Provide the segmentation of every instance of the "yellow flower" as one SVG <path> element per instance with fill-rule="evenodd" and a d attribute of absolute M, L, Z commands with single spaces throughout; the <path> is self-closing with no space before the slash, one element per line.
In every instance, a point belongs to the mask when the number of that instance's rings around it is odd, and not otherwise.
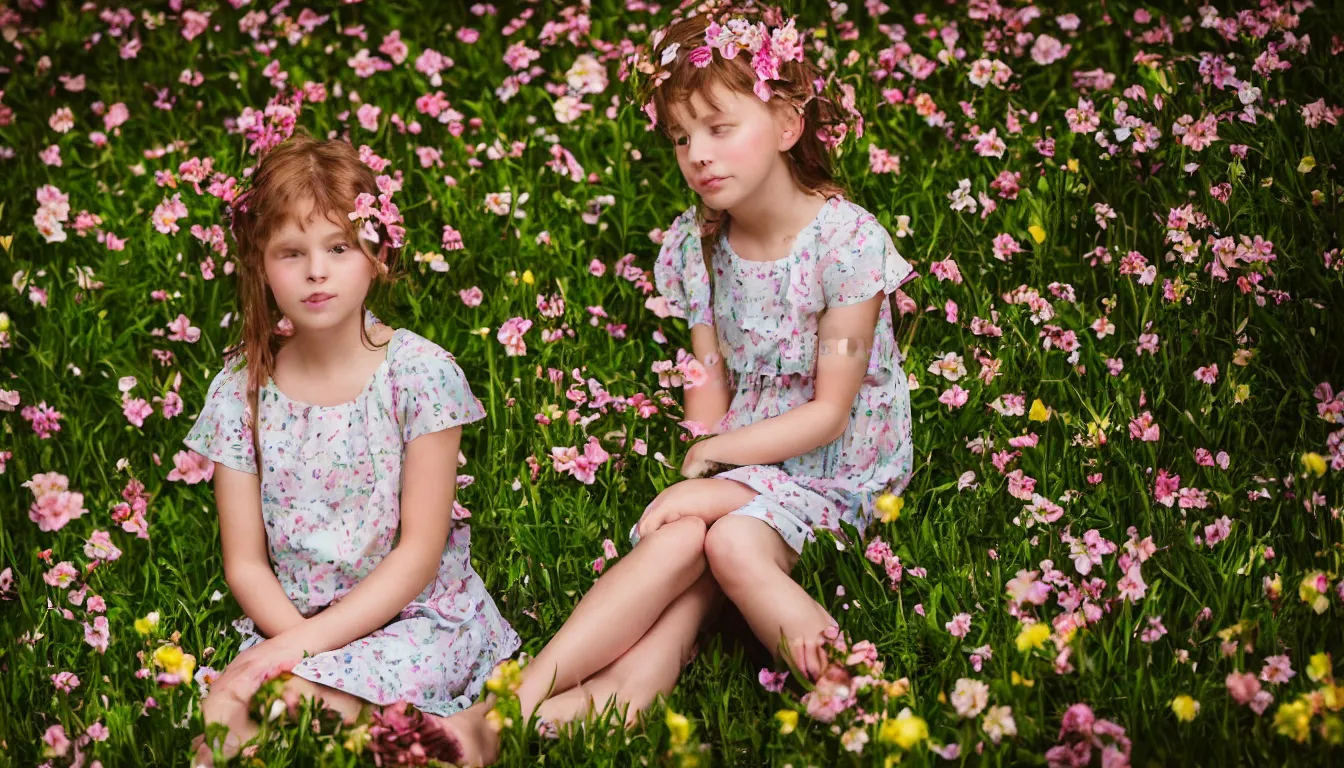
<path fill-rule="evenodd" d="M 900 515 L 904 505 L 904 498 L 888 493 L 884 493 L 876 500 L 876 506 L 881 515 L 881 520 L 884 524 L 899 520 Z"/>
<path fill-rule="evenodd" d="M 1316 162 L 1314 156 L 1308 155 L 1302 158 L 1297 167 L 1297 171 L 1300 173 L 1307 173 L 1314 169 Z"/>
<path fill-rule="evenodd" d="M 1237 404 L 1243 403 L 1250 398 L 1250 389 L 1248 385 L 1244 384 L 1240 384 L 1235 388 L 1234 395 L 1234 402 Z"/>
<path fill-rule="evenodd" d="M 176 675 L 181 682 L 190 683 L 195 667 L 195 657 L 189 654 L 185 654 L 180 648 L 174 645 L 164 645 L 155 650 L 152 657 L 155 664 L 162 668 L 167 672 Z"/>
<path fill-rule="evenodd" d="M 1323 476 L 1326 470 L 1326 463 L 1323 457 L 1319 454 L 1312 452 L 1302 454 L 1301 460 L 1303 465 L 1306 470 L 1317 477 Z"/>
<path fill-rule="evenodd" d="M 1321 731 L 1326 741 L 1331 744 L 1337 746 L 1344 743 L 1344 721 L 1339 716 L 1333 715 L 1324 716 Z"/>
<path fill-rule="evenodd" d="M 508 691 L 515 691 L 521 682 L 520 671 L 518 661 L 510 660 L 497 665 L 487 682 L 486 686 L 489 691 L 498 695 Z"/>
<path fill-rule="evenodd" d="M 903 709 L 895 719 L 884 720 L 879 731 L 879 740 L 889 744 L 893 743 L 904 749 L 909 750 L 929 736 L 926 720 L 913 714 L 908 707 Z"/>
<path fill-rule="evenodd" d="M 1015 686 L 1021 685 L 1028 687 L 1034 687 L 1035 680 L 1024 678 L 1015 670 L 1011 672 L 1011 684 Z"/>
<path fill-rule="evenodd" d="M 533 274 L 531 270 L 525 270 L 522 276 L 522 282 L 525 284 L 530 286 L 535 284 L 535 279 Z"/>
<path fill-rule="evenodd" d="M 1028 416 L 1030 421 L 1043 422 L 1048 421 L 1050 413 L 1048 409 L 1041 400 L 1038 398 L 1033 400 Z"/>
<path fill-rule="evenodd" d="M 1077 173 L 1080 169 L 1080 164 L 1076 158 L 1071 158 L 1067 161 L 1066 166 L 1069 171 Z"/>
<path fill-rule="evenodd" d="M 360 724 L 349 731 L 346 739 L 343 744 L 343 748 L 348 751 L 357 754 L 361 754 L 365 746 L 371 738 L 369 733 L 367 724 Z"/>
<path fill-rule="evenodd" d="M 156 629 L 159 623 L 160 617 L 159 613 L 156 611 L 148 613 L 145 617 L 135 620 L 134 627 L 137 632 L 142 635 L 148 635 Z"/>
<path fill-rule="evenodd" d="M 669 729 L 671 741 L 673 745 L 678 746 L 684 744 L 689 740 L 690 734 L 690 723 L 686 717 L 674 711 L 669 710 L 664 721 Z"/>
<path fill-rule="evenodd" d="M 1046 231 L 1038 225 L 1032 225 L 1028 227 L 1028 231 L 1036 243 L 1039 244 L 1045 240 L 1046 236 Z"/>
<path fill-rule="evenodd" d="M 1311 656 L 1307 668 L 1307 674 L 1310 680 L 1317 682 L 1330 677 L 1331 673 L 1330 655 L 1324 652 L 1320 652 Z"/>
<path fill-rule="evenodd" d="M 1200 710 L 1200 703 L 1188 695 L 1183 694 L 1176 697 L 1170 702 L 1170 706 L 1178 719 L 1183 722 L 1190 722 L 1196 717 Z"/>
<path fill-rule="evenodd" d="M 1282 703 L 1276 711 L 1274 718 L 1274 725 L 1276 732 L 1283 736 L 1291 738 L 1300 743 L 1306 742 L 1310 735 L 1311 706 L 1305 697 L 1300 697 L 1297 701 Z"/>
<path fill-rule="evenodd" d="M 1032 649 L 1040 649 L 1049 638 L 1051 634 L 1051 627 L 1043 621 L 1028 625 L 1023 625 L 1016 639 L 1016 647 L 1021 652 L 1027 652 Z"/>
<path fill-rule="evenodd" d="M 780 722 L 779 732 L 783 735 L 787 735 L 793 732 L 796 728 L 799 718 L 798 712 L 794 710 L 782 709 L 775 714 L 775 719 Z"/>

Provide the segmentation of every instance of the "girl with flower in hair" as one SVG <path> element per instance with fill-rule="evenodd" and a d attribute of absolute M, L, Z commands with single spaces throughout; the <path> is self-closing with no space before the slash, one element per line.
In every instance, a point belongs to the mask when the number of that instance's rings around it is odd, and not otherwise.
<path fill-rule="evenodd" d="M 231 756 L 258 731 L 248 714 L 250 699 L 264 681 L 285 673 L 283 696 L 292 707 L 302 697 L 315 698 L 350 724 L 369 708 L 374 752 L 397 751 L 414 742 L 451 760 L 457 747 L 425 716 L 448 715 L 470 705 L 495 667 L 521 644 L 470 565 L 468 513 L 455 501 L 462 427 L 486 415 L 451 353 L 407 329 L 393 329 L 372 320 L 364 305 L 372 285 L 389 277 L 389 257 L 400 249 L 404 233 L 393 197 L 401 176 L 375 176 L 348 142 L 317 141 L 301 132 L 268 152 L 256 167 L 251 188 L 232 199 L 231 227 L 238 245 L 242 339 L 212 383 L 199 417 L 184 442 L 213 462 L 226 581 L 247 616 L 248 639 L 202 703 L 204 722 L 229 727 L 222 743 L 200 743 L 196 759 L 208 765 L 217 750 Z"/>
<path fill-rule="evenodd" d="M 681 173 L 700 201 L 671 224 L 654 267 L 655 282 L 670 311 L 688 323 L 699 382 L 685 390 L 685 419 L 709 438 L 691 445 L 680 471 L 686 477 L 654 498 L 632 532 L 636 547 L 597 581 L 550 643 L 525 667 L 517 692 L 524 716 L 560 722 L 615 704 L 626 708 L 627 721 L 672 687 L 693 649 L 697 633 L 722 596 L 733 602 L 765 646 L 792 661 L 801 674 L 816 681 L 828 666 L 827 643 L 839 634 L 832 616 L 789 575 L 802 550 L 819 529 L 843 538 L 842 522 L 862 531 L 873 518 L 878 497 L 902 492 L 912 472 L 910 404 L 888 298 L 913 272 L 875 216 L 847 199 L 831 173 L 830 152 L 863 123 L 853 109 L 853 88 L 830 84 L 807 58 L 803 31 L 776 13 L 753 14 L 703 5 L 654 37 L 652 54 L 635 63 L 648 82 L 643 110 L 672 141 Z M 476 762 L 494 760 L 495 742 L 475 711 L 446 720 Z"/>

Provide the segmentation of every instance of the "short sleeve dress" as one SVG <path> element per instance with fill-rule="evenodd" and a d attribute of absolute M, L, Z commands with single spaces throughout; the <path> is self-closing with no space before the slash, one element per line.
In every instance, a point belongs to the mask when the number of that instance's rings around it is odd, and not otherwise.
<path fill-rule="evenodd" d="M 655 285 L 673 314 L 688 323 L 715 326 L 735 393 L 729 409 L 715 431 L 724 432 L 784 413 L 813 399 L 818 347 L 818 319 L 824 309 L 862 302 L 880 293 L 888 295 L 913 276 L 912 267 L 898 252 L 888 232 L 869 211 L 840 197 L 832 197 L 797 238 L 788 256 L 768 262 L 746 260 L 734 253 L 725 234 L 719 235 L 713 255 L 713 299 L 693 207 L 681 215 L 668 230 L 654 268 Z M 894 335 L 890 301 L 882 303 L 866 374 L 851 411 L 847 428 L 837 440 L 775 465 L 741 466 L 714 476 L 746 484 L 759 494 L 734 513 L 765 520 L 799 553 L 818 528 L 829 530 L 843 540 L 841 521 L 864 531 L 874 516 L 875 499 L 884 492 L 902 493 L 912 473 L 911 413 L 908 384 Z"/>
<path fill-rule="evenodd" d="M 359 397 L 329 408 L 290 400 L 270 381 L 259 391 L 262 511 L 271 562 L 284 592 L 306 618 L 337 602 L 378 566 L 398 542 L 402 464 L 406 445 L 418 436 L 479 420 L 486 415 L 451 353 L 406 329 L 397 329 L 388 344 L 385 358 Z M 386 626 L 342 648 L 304 659 L 293 671 L 298 676 L 381 705 L 403 700 L 428 713 L 447 716 L 472 704 L 496 664 L 510 657 L 520 646 L 520 638 L 500 613 L 470 561 L 470 528 L 462 521 L 470 514 L 455 501 L 453 527 L 434 581 Z M 233 470 L 256 473 L 245 367 L 241 363 L 227 367 L 212 381 L 202 413 L 184 441 L 188 447 Z M 262 640 L 250 631 L 244 649 Z"/>

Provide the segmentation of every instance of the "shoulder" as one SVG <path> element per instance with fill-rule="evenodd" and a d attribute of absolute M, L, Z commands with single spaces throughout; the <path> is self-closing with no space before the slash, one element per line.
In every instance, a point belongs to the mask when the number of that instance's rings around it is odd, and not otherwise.
<path fill-rule="evenodd" d="M 421 374 L 446 364 L 455 362 L 454 356 L 440 345 L 408 329 L 402 328 L 392 333 L 387 342 L 389 346 L 388 355 L 389 365 L 394 375 L 408 375 Z"/>
<path fill-rule="evenodd" d="M 660 260 L 668 263 L 682 256 L 687 248 L 692 245 L 698 246 L 699 229 L 696 218 L 696 208 L 691 206 L 673 221 L 664 234 L 660 252 Z"/>
<path fill-rule="evenodd" d="M 862 206 L 842 198 L 835 198 L 827 204 L 832 207 L 827 218 L 828 228 L 834 236 L 865 240 L 875 238 L 880 239 L 887 232 L 875 215 Z"/>
<path fill-rule="evenodd" d="M 225 396 L 235 394 L 241 395 L 245 392 L 248 375 L 246 357 L 239 352 L 226 358 L 224 366 L 214 377 L 209 388 L 210 396 Z"/>

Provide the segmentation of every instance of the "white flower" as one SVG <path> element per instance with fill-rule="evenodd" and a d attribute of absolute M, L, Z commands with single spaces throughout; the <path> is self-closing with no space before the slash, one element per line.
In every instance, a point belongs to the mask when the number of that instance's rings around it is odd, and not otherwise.
<path fill-rule="evenodd" d="M 948 199 L 951 200 L 951 209 L 955 211 L 968 211 L 974 214 L 977 210 L 977 204 L 975 198 L 971 195 L 970 190 L 971 183 L 969 179 L 963 179 L 959 181 L 957 189 L 947 195 Z"/>
<path fill-rule="evenodd" d="M 1011 706 L 996 706 L 989 708 L 985 715 L 983 726 L 984 731 L 994 744 L 999 744 L 1003 736 L 1015 736 L 1017 732 L 1015 721 L 1012 715 Z"/>
<path fill-rule="evenodd" d="M 679 50 L 679 43 L 674 42 L 664 49 L 661 58 L 661 65 L 666 66 L 675 59 Z"/>
<path fill-rule="evenodd" d="M 960 717 L 967 718 L 974 718 L 984 709 L 987 704 L 989 692 L 989 686 L 983 682 L 968 678 L 961 678 L 956 683 L 950 700 Z"/>
<path fill-rule="evenodd" d="M 963 357 L 955 352 L 949 352 L 929 365 L 928 372 L 945 377 L 948 381 L 955 382 L 967 374 Z"/>

